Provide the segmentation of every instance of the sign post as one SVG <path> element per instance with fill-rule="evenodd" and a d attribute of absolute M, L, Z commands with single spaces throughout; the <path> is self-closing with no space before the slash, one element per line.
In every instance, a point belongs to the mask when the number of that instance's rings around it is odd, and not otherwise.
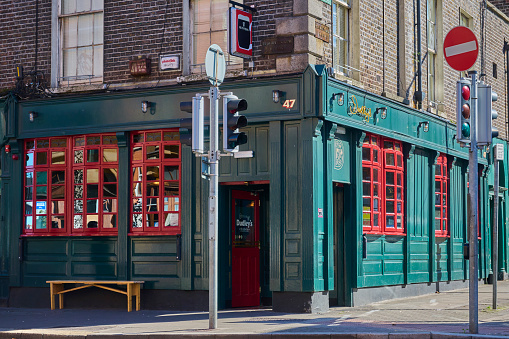
<path fill-rule="evenodd" d="M 478 86 L 477 81 L 477 71 L 470 71 L 471 83 L 470 121 L 469 168 L 469 197 L 468 201 L 469 209 L 469 305 L 469 332 L 473 334 L 478 334 L 478 216 L 478 157 L 477 134 L 477 118 L 478 114 L 477 109 L 478 96 L 477 91 Z M 469 28 L 462 26 L 457 26 L 449 31 L 445 37 L 443 46 L 445 58 L 448 64 L 454 69 L 461 72 L 468 70 L 475 64 L 478 54 L 478 43 L 474 33 Z M 462 136 L 457 136 L 458 140 Z"/>

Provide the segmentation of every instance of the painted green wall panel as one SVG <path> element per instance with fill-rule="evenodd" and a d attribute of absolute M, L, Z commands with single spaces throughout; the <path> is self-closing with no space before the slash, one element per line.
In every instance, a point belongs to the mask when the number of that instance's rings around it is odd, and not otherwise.
<path fill-rule="evenodd" d="M 145 277 L 158 278 L 165 277 L 178 278 L 178 266 L 177 262 L 164 262 L 142 261 L 133 262 L 133 277 Z"/>
<path fill-rule="evenodd" d="M 29 262 L 25 263 L 24 267 L 24 271 L 27 271 L 26 276 L 43 276 L 48 277 L 49 280 L 52 277 L 64 277 L 68 274 L 66 269 L 67 263 L 65 262 L 50 262 L 38 261 L 36 262 Z"/>
<path fill-rule="evenodd" d="M 94 256 L 115 256 L 117 253 L 117 247 L 116 240 L 106 241 L 102 240 L 86 241 L 75 239 L 77 240 L 71 240 L 71 255 L 74 257 L 78 257 L 87 256 L 85 257 Z"/>
<path fill-rule="evenodd" d="M 91 279 L 115 279 L 117 275 L 117 265 L 115 262 L 105 263 L 74 262 L 73 262 L 71 265 L 71 274 L 74 278 L 87 277 Z"/>
<path fill-rule="evenodd" d="M 68 253 L 67 248 L 68 240 L 64 238 L 47 238 L 47 240 L 42 240 L 26 238 L 25 240 L 24 255 L 28 257 L 33 255 L 36 256 L 44 255 L 47 256 L 60 256 L 65 257 Z"/>
<path fill-rule="evenodd" d="M 176 252 L 176 238 L 168 238 L 164 241 L 158 239 L 158 237 L 154 237 L 156 238 L 150 239 L 138 240 L 134 238 L 132 240 L 132 257 L 143 256 L 175 256 Z"/>
<path fill-rule="evenodd" d="M 363 267 L 365 276 L 374 275 L 379 276 L 382 272 L 382 267 L 383 263 L 382 260 L 365 260 L 363 264 Z"/>
<path fill-rule="evenodd" d="M 403 260 L 396 261 L 386 259 L 385 261 L 384 259 L 384 264 L 383 269 L 384 275 L 391 274 L 396 274 L 398 275 L 402 273 L 404 268 Z"/>

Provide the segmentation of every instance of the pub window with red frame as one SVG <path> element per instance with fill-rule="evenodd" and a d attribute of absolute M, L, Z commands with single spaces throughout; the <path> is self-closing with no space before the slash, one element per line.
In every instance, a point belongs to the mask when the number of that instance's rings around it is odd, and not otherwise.
<path fill-rule="evenodd" d="M 362 151 L 363 219 L 363 231 L 369 233 L 381 233 L 404 234 L 404 168 L 403 161 L 402 142 L 390 139 L 386 139 L 379 136 L 368 134 L 365 138 Z"/>
<path fill-rule="evenodd" d="M 180 234 L 181 230 L 180 217 L 181 173 L 181 149 L 179 133 L 176 129 L 170 130 L 155 130 L 131 133 L 132 155 L 132 166 L 131 170 L 132 178 L 131 233 L 141 235 L 171 235 Z"/>
<path fill-rule="evenodd" d="M 118 149 L 115 135 L 88 135 L 87 136 L 42 138 L 25 141 L 24 224 L 23 235 L 102 235 L 117 234 L 117 193 Z"/>
<path fill-rule="evenodd" d="M 448 219 L 448 197 L 449 175 L 447 157 L 445 154 L 441 153 L 439 156 L 435 165 L 435 236 L 449 236 Z"/>

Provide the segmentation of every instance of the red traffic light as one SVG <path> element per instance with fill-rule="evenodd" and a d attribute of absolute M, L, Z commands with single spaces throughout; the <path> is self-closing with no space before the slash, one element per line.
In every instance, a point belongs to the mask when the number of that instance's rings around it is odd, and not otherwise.
<path fill-rule="evenodd" d="M 461 90 L 462 92 L 462 96 L 464 100 L 469 100 L 470 98 L 470 88 L 467 86 L 463 86 Z"/>

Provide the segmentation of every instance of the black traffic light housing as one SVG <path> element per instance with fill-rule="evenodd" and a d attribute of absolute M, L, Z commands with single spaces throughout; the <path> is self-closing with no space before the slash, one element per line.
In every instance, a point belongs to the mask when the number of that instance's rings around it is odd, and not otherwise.
<path fill-rule="evenodd" d="M 190 101 L 180 102 L 180 110 L 188 113 L 192 113 L 192 118 L 186 118 L 180 119 L 180 124 L 179 131 L 181 144 L 193 147 L 192 148 L 193 152 L 203 153 L 204 149 L 204 108 L 203 97 L 197 95 Z"/>
<path fill-rule="evenodd" d="M 237 129 L 247 126 L 247 118 L 243 115 L 238 114 L 238 112 L 246 110 L 248 106 L 246 99 L 240 99 L 236 96 L 232 95 L 227 95 L 223 97 L 223 149 L 227 152 L 238 152 L 238 146 L 247 143 L 247 135 L 243 132 L 241 132 Z"/>
<path fill-rule="evenodd" d="M 471 115 L 471 80 L 467 78 L 463 78 L 457 82 L 456 98 L 457 104 L 456 114 L 457 122 L 457 129 L 456 138 L 458 142 L 465 144 L 469 144 L 471 136 L 471 123 L 470 119 Z"/>

